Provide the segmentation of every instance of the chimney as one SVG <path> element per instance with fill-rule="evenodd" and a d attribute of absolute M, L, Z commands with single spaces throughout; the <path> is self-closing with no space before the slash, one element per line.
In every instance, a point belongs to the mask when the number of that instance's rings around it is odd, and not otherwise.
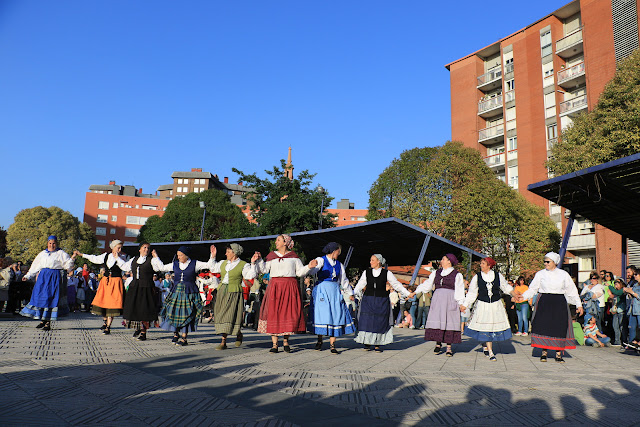
<path fill-rule="evenodd" d="M 227 184 L 228 184 L 228 177 L 224 177 L 224 183 Z"/>
<path fill-rule="evenodd" d="M 244 185 L 242 183 L 242 181 L 238 181 L 238 185 L 240 186 Z"/>
<path fill-rule="evenodd" d="M 109 181 L 109 185 L 115 185 L 115 181 Z"/>
<path fill-rule="evenodd" d="M 138 193 L 138 194 L 142 194 L 142 190 L 143 192 L 142 188 L 139 188 Z"/>
<path fill-rule="evenodd" d="M 202 172 L 202 168 L 193 168 L 192 167 L 191 172 Z"/>

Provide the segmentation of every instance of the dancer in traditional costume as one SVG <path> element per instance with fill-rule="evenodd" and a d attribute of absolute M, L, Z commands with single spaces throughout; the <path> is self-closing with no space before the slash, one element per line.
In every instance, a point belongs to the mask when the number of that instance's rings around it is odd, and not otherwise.
<path fill-rule="evenodd" d="M 386 261 L 381 254 L 373 254 L 370 260 L 370 268 L 363 273 L 356 286 L 354 292 L 359 295 L 364 289 L 358 312 L 358 333 L 354 341 L 364 345 L 364 349 L 369 351 L 373 345 L 376 352 L 382 352 L 381 346 L 393 343 L 393 325 L 394 321 L 389 296 L 391 288 L 408 299 L 411 294 L 386 267 Z"/>
<path fill-rule="evenodd" d="M 501 291 L 508 294 L 514 294 L 514 289 L 506 281 L 502 274 L 492 269 L 497 264 L 492 258 L 488 257 L 480 261 L 481 272 L 472 278 L 466 297 L 460 310 L 465 311 L 476 302 L 471 315 L 471 320 L 464 330 L 464 334 L 482 343 L 484 355 L 488 357 L 490 361 L 497 361 L 493 349 L 493 342 L 507 340 L 513 337 L 506 311 L 501 298 Z"/>
<path fill-rule="evenodd" d="M 197 331 L 197 325 L 203 306 L 196 280 L 197 272 L 204 269 L 212 269 L 215 263 L 216 250 L 214 245 L 210 246 L 211 255 L 208 262 L 203 262 L 191 259 L 191 247 L 181 245 L 177 252 L 175 262 L 168 264 L 162 264 L 154 250 L 152 254 L 158 265 L 158 270 L 165 271 L 173 271 L 175 280 L 171 290 L 160 313 L 161 322 L 160 327 L 166 330 L 174 332 L 173 343 L 180 346 L 188 345 L 187 339 L 188 331 Z"/>
<path fill-rule="evenodd" d="M 351 315 L 343 297 L 343 292 L 353 300 L 353 291 L 346 276 L 344 267 L 337 258 L 341 253 L 341 246 L 335 242 L 331 242 L 322 249 L 325 256 L 316 258 L 317 266 L 309 272 L 317 274 L 318 281 L 312 290 L 307 326 L 309 332 L 316 334 L 318 338 L 315 349 L 322 350 L 323 335 L 329 336 L 331 354 L 340 354 L 335 347 L 336 338 L 343 335 L 355 333 L 356 329 Z"/>
<path fill-rule="evenodd" d="M 217 293 L 214 308 L 214 318 L 216 334 L 222 334 L 222 339 L 216 350 L 228 349 L 226 344 L 228 334 L 236 335 L 235 347 L 239 347 L 242 343 L 243 337 L 241 330 L 243 320 L 244 302 L 242 284 L 243 279 L 254 279 L 257 275 L 255 262 L 260 258 L 259 253 L 254 253 L 249 264 L 238 257 L 244 252 L 242 246 L 236 243 L 232 243 L 225 248 L 226 260 L 216 263 L 212 270 L 213 273 L 221 273 L 221 282 L 217 289 Z"/>
<path fill-rule="evenodd" d="M 85 258 L 95 264 L 100 264 L 105 271 L 104 276 L 100 282 L 95 296 L 92 303 L 91 313 L 103 317 L 103 326 L 100 328 L 104 334 L 110 334 L 110 330 L 114 317 L 122 315 L 124 299 L 124 290 L 121 267 L 125 264 L 125 260 L 121 254 L 123 243 L 119 240 L 114 240 L 110 242 L 111 253 L 104 253 L 101 255 L 94 255 L 84 254 L 76 251 L 77 254 Z"/>
<path fill-rule="evenodd" d="M 20 314 L 41 321 L 36 327 L 48 332 L 51 328 L 51 321 L 68 314 L 69 310 L 66 288 L 66 276 L 73 268 L 76 255 L 69 256 L 66 252 L 58 248 L 58 241 L 56 236 L 50 235 L 47 241 L 47 248 L 36 256 L 28 272 L 21 280 L 26 281 L 38 275 L 28 304 L 21 310 Z"/>
<path fill-rule="evenodd" d="M 556 267 L 560 262 L 560 255 L 554 252 L 550 252 L 545 255 L 544 260 L 545 269 L 537 272 L 529 286 L 528 290 L 518 298 L 517 302 L 531 299 L 534 295 L 539 294 L 533 313 L 531 331 L 531 346 L 543 349 L 540 361 L 546 362 L 549 349 L 556 351 L 555 360 L 559 363 L 564 363 L 563 356 L 564 349 L 575 349 L 577 342 L 574 337 L 572 321 L 568 304 L 576 305 L 577 314 L 582 315 L 584 312 L 577 289 L 570 275 L 565 271 Z"/>
<path fill-rule="evenodd" d="M 283 336 L 283 347 L 285 352 L 291 352 L 288 339 L 290 335 L 297 333 L 304 333 L 305 325 L 300 289 L 297 278 L 306 275 L 310 269 L 316 267 L 318 262 L 314 259 L 310 262 L 308 266 L 304 266 L 296 253 L 292 251 L 294 243 L 290 236 L 282 233 L 275 241 L 276 251 L 270 252 L 264 260 L 260 259 L 258 263 L 259 273 L 269 273 L 270 279 L 260 309 L 260 316 L 258 324 L 258 332 L 271 335 L 273 345 L 269 352 L 278 354 L 278 336 Z"/>
<path fill-rule="evenodd" d="M 150 257 L 150 244 L 146 243 L 142 243 L 139 248 L 139 255 L 132 258 L 121 267 L 123 271 L 131 271 L 132 275 L 132 280 L 127 290 L 124 302 L 123 318 L 127 321 L 127 327 L 135 329 L 133 337 L 141 341 L 146 340 L 146 333 L 150 326 L 158 320 L 156 300 L 154 293 L 155 284 L 153 280 L 154 272 L 162 270 L 163 266 L 159 259 Z"/>
<path fill-rule="evenodd" d="M 449 357 L 453 356 L 452 344 L 461 342 L 460 307 L 464 301 L 464 282 L 462 274 L 453 268 L 459 263 L 454 254 L 448 253 L 442 258 L 439 269 L 432 273 L 427 280 L 418 286 L 415 293 L 424 293 L 434 289 L 431 305 L 425 328 L 425 341 L 436 341 L 434 353 L 440 354 L 443 341 L 447 346 L 446 353 Z"/>

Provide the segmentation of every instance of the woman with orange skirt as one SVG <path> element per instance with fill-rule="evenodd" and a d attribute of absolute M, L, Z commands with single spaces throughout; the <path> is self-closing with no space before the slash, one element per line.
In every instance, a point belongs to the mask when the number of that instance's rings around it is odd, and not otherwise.
<path fill-rule="evenodd" d="M 100 328 L 105 335 L 110 334 L 110 328 L 113 321 L 114 317 L 123 315 L 123 297 L 124 291 L 122 275 L 122 268 L 126 261 L 121 257 L 121 252 L 123 244 L 120 240 L 114 240 L 109 244 L 112 252 L 99 255 L 78 254 L 95 264 L 101 265 L 105 270 L 104 276 L 101 280 L 92 304 L 91 312 L 95 315 L 102 316 L 104 325 Z"/>

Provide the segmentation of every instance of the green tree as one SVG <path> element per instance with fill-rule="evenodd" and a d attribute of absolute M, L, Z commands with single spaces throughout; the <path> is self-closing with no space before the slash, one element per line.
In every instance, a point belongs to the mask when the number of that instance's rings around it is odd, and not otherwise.
<path fill-rule="evenodd" d="M 426 165 L 439 149 L 432 147 L 424 147 L 407 150 L 401 153 L 400 157 L 392 161 L 390 165 L 381 173 L 369 190 L 369 211 L 366 219 L 371 220 L 394 216 L 401 219 L 409 217 L 412 208 L 421 198 L 416 186 L 419 175 L 426 170 Z"/>
<path fill-rule="evenodd" d="M 568 128 L 562 131 L 558 142 L 552 148 L 547 166 L 554 175 L 562 175 L 640 152 L 640 49 L 636 49 L 632 55 L 619 63 L 615 76 L 606 86 L 593 110 L 578 116 Z"/>
<path fill-rule="evenodd" d="M 203 236 L 203 240 L 212 240 L 253 236 L 255 232 L 255 226 L 248 221 L 241 209 L 230 201 L 230 197 L 222 191 L 215 189 L 210 189 L 200 193 L 190 193 L 183 197 L 177 197 L 170 201 L 162 217 L 156 216 L 150 217 L 140 231 L 137 242 L 161 242 L 196 241 L 200 239 L 203 214 L 203 209 L 199 207 L 199 202 L 204 201 L 206 208 L 206 213 Z"/>
<path fill-rule="evenodd" d="M 259 178 L 255 173 L 247 174 L 235 168 L 233 170 L 244 184 L 255 190 L 247 196 L 251 209 L 252 217 L 258 222 L 258 235 L 268 235 L 313 230 L 319 228 L 321 202 L 324 198 L 324 207 L 327 208 L 333 199 L 327 193 L 321 194 L 310 187 L 315 174 L 311 174 L 308 170 L 304 170 L 291 180 L 285 176 L 286 165 L 284 160 L 281 160 L 281 166 L 265 171 L 269 177 L 265 179 Z M 335 227 L 335 215 L 322 212 L 322 228 Z"/>
<path fill-rule="evenodd" d="M 21 260 L 26 263 L 30 263 L 39 253 L 46 248 L 48 235 L 57 235 L 60 248 L 71 255 L 73 250 L 77 249 L 84 253 L 94 253 L 97 247 L 97 239 L 88 224 L 81 222 L 69 212 L 55 206 L 47 208 L 39 206 L 21 211 L 14 217 L 14 223 L 10 225 L 7 231 L 7 246 L 11 257 L 16 260 Z"/>

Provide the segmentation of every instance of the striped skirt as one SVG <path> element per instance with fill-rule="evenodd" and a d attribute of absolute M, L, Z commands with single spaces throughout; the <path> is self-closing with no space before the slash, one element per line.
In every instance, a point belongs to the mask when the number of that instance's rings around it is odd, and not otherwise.
<path fill-rule="evenodd" d="M 181 282 L 176 285 L 174 290 L 167 295 L 165 302 L 160 314 L 161 321 L 160 328 L 174 332 L 182 328 L 188 328 L 189 331 L 197 331 L 197 322 L 203 309 L 203 304 L 199 293 L 187 293 L 185 282 Z"/>
<path fill-rule="evenodd" d="M 228 284 L 221 284 L 217 290 L 217 294 L 214 309 L 214 317 L 216 334 L 229 334 L 236 335 L 240 333 L 243 319 L 244 303 L 242 292 L 228 292 Z"/>

